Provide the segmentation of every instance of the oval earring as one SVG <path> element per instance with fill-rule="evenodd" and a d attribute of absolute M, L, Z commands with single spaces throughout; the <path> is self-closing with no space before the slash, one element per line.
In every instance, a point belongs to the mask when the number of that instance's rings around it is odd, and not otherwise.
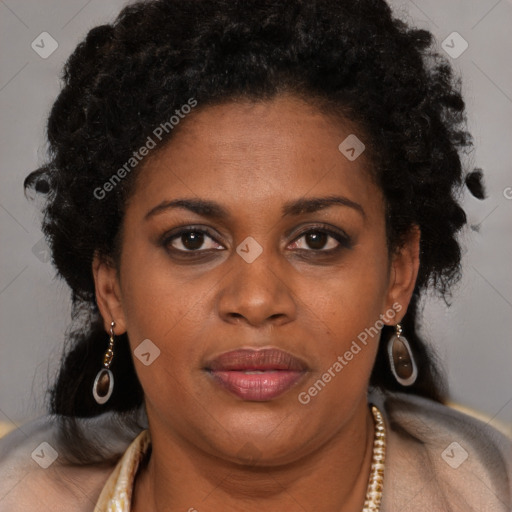
<path fill-rule="evenodd" d="M 115 322 L 111 321 L 109 345 L 104 355 L 103 365 L 104 367 L 98 373 L 94 381 L 93 388 L 93 396 L 98 404 L 104 404 L 109 400 L 112 394 L 114 385 L 114 377 L 112 372 L 109 368 L 113 358 L 114 334 L 113 327 L 114 329 Z"/>
<path fill-rule="evenodd" d="M 404 386 L 410 386 L 416 381 L 418 372 L 412 351 L 406 338 L 401 336 L 402 328 L 400 324 L 396 324 L 396 333 L 389 339 L 387 349 L 391 370 L 397 382 Z"/>

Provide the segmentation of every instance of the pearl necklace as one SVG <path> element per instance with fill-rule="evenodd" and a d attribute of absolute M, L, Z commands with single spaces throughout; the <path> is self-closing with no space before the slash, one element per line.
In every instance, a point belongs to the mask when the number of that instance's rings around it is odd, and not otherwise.
<path fill-rule="evenodd" d="M 386 446 L 386 431 L 384 421 L 381 413 L 377 407 L 372 405 L 371 409 L 375 423 L 375 431 L 373 445 L 373 453 L 369 479 L 364 506 L 362 512 L 378 512 L 380 509 L 383 487 Z"/>

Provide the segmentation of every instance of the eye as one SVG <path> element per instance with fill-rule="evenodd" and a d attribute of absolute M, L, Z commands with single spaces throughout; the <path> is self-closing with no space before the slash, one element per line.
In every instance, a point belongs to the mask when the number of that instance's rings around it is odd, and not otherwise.
<path fill-rule="evenodd" d="M 196 252 L 210 250 L 214 250 L 225 249 L 222 245 L 218 244 L 211 234 L 207 231 L 203 229 L 190 227 L 176 232 L 172 235 L 165 237 L 162 244 L 180 252 Z"/>
<path fill-rule="evenodd" d="M 206 229 L 192 226 L 188 226 L 177 231 L 167 234 L 162 237 L 162 245 L 168 249 L 176 253 L 199 253 L 216 250 L 222 250 L 226 248 L 215 240 L 215 236 Z M 352 248 L 352 242 L 349 236 L 341 230 L 335 232 L 332 228 L 314 227 L 303 232 L 300 236 L 295 239 L 289 247 L 296 250 L 315 253 L 328 253 L 338 251 L 341 247 Z"/>
<path fill-rule="evenodd" d="M 335 251 L 341 247 L 350 248 L 352 244 L 350 237 L 341 231 L 340 232 L 325 228 L 313 228 L 302 233 L 292 244 L 292 248 L 312 252 L 328 252 Z"/>

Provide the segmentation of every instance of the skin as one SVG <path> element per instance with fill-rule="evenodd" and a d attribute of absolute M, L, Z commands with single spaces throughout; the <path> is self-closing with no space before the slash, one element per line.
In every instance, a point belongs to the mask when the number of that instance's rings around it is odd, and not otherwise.
<path fill-rule="evenodd" d="M 283 95 L 264 102 L 239 101 L 198 109 L 184 120 L 170 142 L 147 160 L 125 211 L 119 267 L 97 254 L 93 263 L 97 299 L 107 332 L 113 319 L 116 335 L 127 331 L 132 350 L 148 338 L 160 349 L 160 356 L 147 367 L 134 357 L 137 374 L 144 390 L 153 450 L 149 462 L 140 469 L 134 488 L 133 510 L 263 511 L 353 511 L 362 509 L 369 475 L 374 428 L 366 394 L 379 340 L 375 336 L 306 406 L 297 401 L 299 392 L 308 390 L 366 328 L 371 326 L 397 302 L 403 309 L 387 323 L 396 324 L 404 315 L 414 287 L 419 263 L 419 232 L 413 229 L 402 248 L 390 257 L 386 243 L 384 199 L 369 175 L 366 154 L 351 162 L 340 153 L 337 146 L 352 132 L 365 139 L 352 124 L 328 117 L 295 96 Z M 278 398 L 263 402 L 245 401 L 222 390 L 202 369 L 206 360 L 232 349 L 271 347 L 283 349 L 307 362 L 309 370 L 298 385 Z M 145 220 L 146 213 L 162 202 L 179 198 L 198 198 L 216 201 L 229 212 L 224 220 L 203 216 L 182 208 L 163 210 Z M 350 206 L 334 205 L 313 212 L 282 216 L 281 207 L 291 200 L 339 195 L 359 204 L 364 213 Z M 201 256 L 190 257 L 180 236 L 169 242 L 167 248 L 158 242 L 162 235 L 180 226 L 209 227 L 214 238 L 205 235 Z M 346 248 L 329 235 L 316 245 L 304 233 L 318 230 L 318 223 L 346 232 L 352 241 Z M 247 263 L 235 250 L 250 235 L 264 250 L 252 263 Z M 340 250 L 328 256 L 323 252 L 337 246 Z"/>

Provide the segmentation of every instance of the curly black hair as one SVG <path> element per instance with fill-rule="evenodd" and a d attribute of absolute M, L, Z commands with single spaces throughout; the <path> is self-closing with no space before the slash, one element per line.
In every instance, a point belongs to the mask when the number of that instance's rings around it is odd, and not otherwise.
<path fill-rule="evenodd" d="M 265 101 L 285 92 L 294 94 L 329 114 L 351 120 L 362 134 L 373 174 L 385 197 L 388 245 L 390 252 L 399 248 L 407 232 L 416 225 L 421 229 L 420 268 L 412 302 L 402 323 L 419 365 L 419 377 L 414 385 L 404 389 L 392 378 L 382 342 L 370 382 L 380 389 L 406 391 L 441 401 L 447 397 L 444 381 L 432 354 L 419 335 L 419 298 L 429 288 L 446 298 L 460 275 L 461 249 L 456 236 L 467 220 L 458 199 L 465 180 L 483 197 L 479 172 L 468 173 L 462 164 L 463 154 L 472 148 L 472 138 L 466 130 L 465 105 L 460 92 L 460 83 L 446 58 L 436 52 L 431 32 L 417 29 L 395 17 L 384 0 L 153 0 L 126 6 L 113 23 L 92 28 L 67 61 L 63 75 L 64 86 L 52 108 L 47 127 L 50 151 L 47 163 L 26 177 L 24 186 L 47 194 L 42 225 L 58 272 L 72 288 L 73 318 L 60 372 L 50 392 L 50 411 L 69 417 L 93 417 L 105 411 L 130 412 L 143 404 L 143 392 L 136 375 L 126 335 L 119 336 L 112 368 L 117 384 L 109 403 L 99 407 L 90 391 L 108 341 L 95 300 L 91 263 L 95 252 L 119 261 L 119 236 L 123 213 L 137 176 L 145 170 L 139 165 L 101 200 L 96 193 L 151 135 L 154 130 L 194 97 L 198 109 L 239 99 Z M 175 132 L 168 130 L 163 140 L 169 140 Z M 383 336 L 390 336 L 391 327 L 384 327 Z"/>

